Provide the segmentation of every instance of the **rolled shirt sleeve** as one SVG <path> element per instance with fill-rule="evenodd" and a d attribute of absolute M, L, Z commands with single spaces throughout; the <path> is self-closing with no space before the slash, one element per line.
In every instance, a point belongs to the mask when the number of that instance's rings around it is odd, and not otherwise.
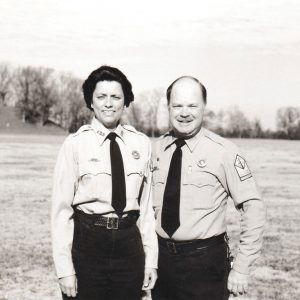
<path fill-rule="evenodd" d="M 236 207 L 240 214 L 241 218 L 240 223 L 241 231 L 237 254 L 233 263 L 233 269 L 244 274 L 249 274 L 250 269 L 254 262 L 260 255 L 263 239 L 263 233 L 266 216 L 266 208 L 252 174 L 244 156 L 238 148 L 233 145 L 229 151 L 227 151 L 224 157 L 224 168 L 226 175 L 227 186 L 229 194 L 232 198 Z"/>
<path fill-rule="evenodd" d="M 73 210 L 72 205 L 77 183 L 78 167 L 72 144 L 72 136 L 68 136 L 64 142 L 59 152 L 54 172 L 53 192 L 52 197 L 51 227 L 52 239 L 53 257 L 57 276 L 60 278 L 76 274 L 73 265 L 71 252 L 73 239 L 74 226 L 73 217 Z"/>
<path fill-rule="evenodd" d="M 140 200 L 140 217 L 138 223 L 141 234 L 143 244 L 145 253 L 145 267 L 152 268 L 157 268 L 158 254 L 158 247 L 157 236 L 155 230 L 155 220 L 153 207 L 152 202 L 152 186 L 151 182 L 152 178 L 152 173 L 150 169 L 151 157 L 151 145 L 149 141 L 149 151 L 147 167 L 143 183 L 143 188 Z"/>

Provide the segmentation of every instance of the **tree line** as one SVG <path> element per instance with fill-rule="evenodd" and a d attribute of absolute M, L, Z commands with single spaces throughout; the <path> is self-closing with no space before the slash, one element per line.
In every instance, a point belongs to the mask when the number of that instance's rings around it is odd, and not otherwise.
<path fill-rule="evenodd" d="M 0 63 L 0 100 L 2 105 L 13 106 L 23 122 L 45 125 L 51 123 L 56 125 L 70 132 L 74 132 L 82 125 L 88 123 L 93 114 L 86 108 L 81 88 L 83 80 L 70 73 L 58 72 L 50 68 L 29 66 L 21 67 L 14 67 L 7 63 Z M 221 135 L 226 137 L 300 139 L 300 107 L 289 106 L 278 108 L 276 116 L 277 130 L 264 130 L 259 119 L 250 120 L 237 106 L 231 106 L 226 109 L 215 112 L 211 110 L 206 110 L 204 121 L 206 127 Z M 130 124 L 150 136 L 159 136 L 169 129 L 168 108 L 164 90 L 156 88 L 150 91 L 146 91 L 136 95 L 135 100 L 123 113 L 122 122 Z"/>

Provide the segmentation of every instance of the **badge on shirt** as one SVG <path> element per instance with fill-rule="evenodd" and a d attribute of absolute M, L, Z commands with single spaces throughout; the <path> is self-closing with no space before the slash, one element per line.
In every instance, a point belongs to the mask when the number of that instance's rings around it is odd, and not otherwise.
<path fill-rule="evenodd" d="M 250 170 L 247 164 L 245 159 L 238 155 L 237 154 L 234 165 L 239 177 L 241 181 L 243 181 L 252 177 L 251 171 Z"/>
<path fill-rule="evenodd" d="M 105 134 L 105 133 L 99 130 L 98 129 L 97 133 L 102 136 L 106 135 Z"/>
<path fill-rule="evenodd" d="M 133 152 L 132 150 L 132 155 L 134 159 L 139 159 L 140 157 L 140 155 L 138 151 L 134 150 Z"/>
<path fill-rule="evenodd" d="M 200 159 L 202 160 L 199 160 L 197 164 L 200 168 L 204 168 L 207 164 L 205 160 L 204 159 Z"/>

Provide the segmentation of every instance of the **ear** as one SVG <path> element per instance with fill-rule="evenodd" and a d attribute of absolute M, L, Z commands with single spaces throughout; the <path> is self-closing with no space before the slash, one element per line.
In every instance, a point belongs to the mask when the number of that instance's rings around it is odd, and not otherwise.
<path fill-rule="evenodd" d="M 93 101 L 91 104 L 91 108 L 93 108 L 94 110 Z"/>

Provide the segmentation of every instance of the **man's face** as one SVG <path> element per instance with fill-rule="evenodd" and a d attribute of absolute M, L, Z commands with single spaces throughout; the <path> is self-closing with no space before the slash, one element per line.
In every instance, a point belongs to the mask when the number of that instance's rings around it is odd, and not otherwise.
<path fill-rule="evenodd" d="M 201 89 L 198 83 L 191 79 L 187 78 L 183 78 L 174 84 L 170 97 L 169 109 L 170 121 L 173 128 L 176 136 L 181 137 L 188 137 L 193 136 L 198 133 L 201 127 L 202 122 L 204 113 L 205 104 L 203 98 Z"/>
<path fill-rule="evenodd" d="M 96 85 L 95 89 L 93 93 L 92 105 L 91 106 L 94 110 L 95 116 L 106 128 L 111 129 L 115 129 L 120 119 L 123 112 L 124 106 L 124 96 L 122 87 L 120 83 L 116 81 L 99 81 Z"/>

